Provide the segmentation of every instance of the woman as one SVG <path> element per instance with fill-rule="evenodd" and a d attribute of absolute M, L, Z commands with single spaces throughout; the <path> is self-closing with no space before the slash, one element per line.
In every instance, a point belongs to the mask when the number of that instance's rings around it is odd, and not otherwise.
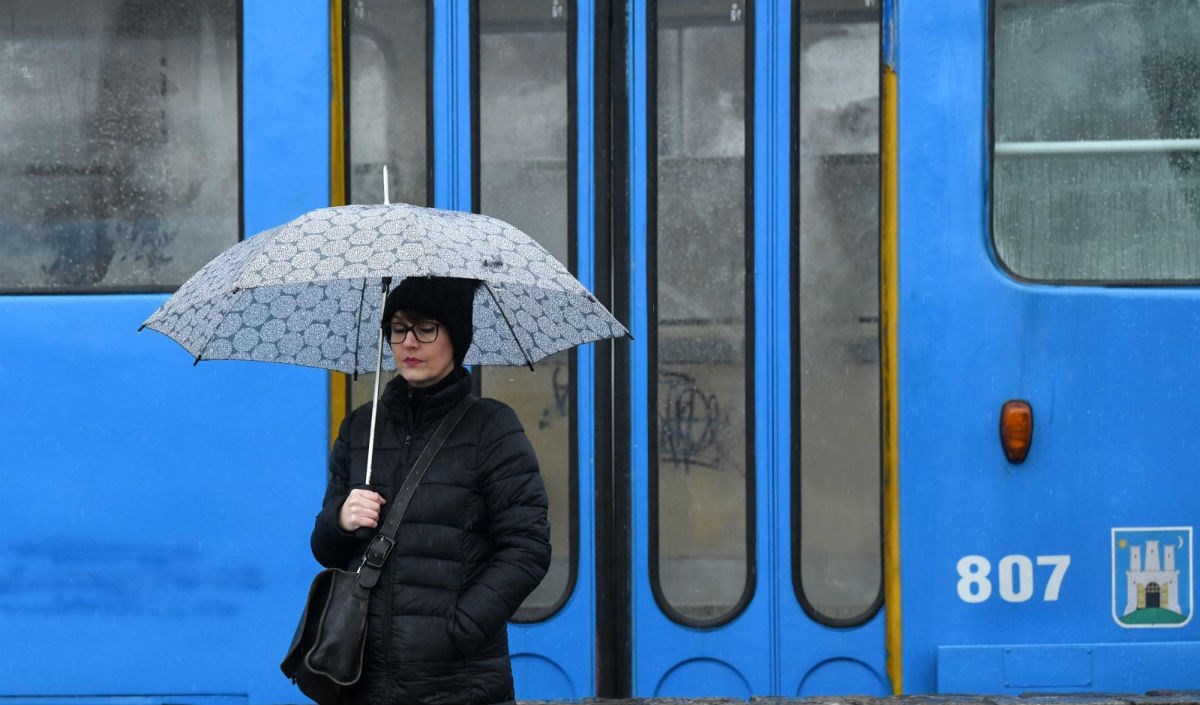
<path fill-rule="evenodd" d="M 547 498 L 534 452 L 513 410 L 497 400 L 482 399 L 473 404 L 446 441 L 416 491 L 397 532 L 396 545 L 372 594 L 362 675 L 347 702 L 375 705 L 469 705 L 513 702 L 514 696 L 505 624 L 546 573 L 550 557 Z M 369 404 L 354 410 L 342 424 L 332 450 L 327 492 L 310 539 L 314 556 L 325 567 L 354 568 L 387 512 L 388 503 L 443 417 L 472 389 L 470 373 L 461 365 L 472 340 L 472 303 L 477 281 L 443 278 L 407 278 L 386 298 L 382 322 L 399 374 L 380 396 L 371 487 L 363 487 L 371 412 Z"/>

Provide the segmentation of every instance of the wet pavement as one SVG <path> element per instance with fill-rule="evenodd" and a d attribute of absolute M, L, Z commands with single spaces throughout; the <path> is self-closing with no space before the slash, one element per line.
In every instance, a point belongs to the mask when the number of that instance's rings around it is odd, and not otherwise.
<path fill-rule="evenodd" d="M 1031 693 L 1018 696 L 962 695 L 910 695 L 890 697 L 843 696 L 796 698 L 772 697 L 755 697 L 748 700 L 721 698 L 673 698 L 585 699 L 569 701 L 518 701 L 518 705 L 743 705 L 748 702 L 759 705 L 1200 705 L 1200 690 L 1183 691 L 1152 691 L 1142 694 L 1049 694 Z"/>

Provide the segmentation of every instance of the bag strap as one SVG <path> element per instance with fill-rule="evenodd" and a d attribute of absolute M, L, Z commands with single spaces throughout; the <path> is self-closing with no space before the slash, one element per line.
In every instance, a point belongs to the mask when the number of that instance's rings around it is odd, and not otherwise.
<path fill-rule="evenodd" d="M 434 434 L 406 476 L 395 498 L 382 527 L 372 539 L 366 550 L 363 561 L 359 568 L 354 592 L 362 597 L 377 583 L 382 567 L 395 544 L 394 538 L 403 517 L 418 485 L 421 481 L 431 463 L 454 428 L 477 398 L 468 393 L 441 421 Z"/>

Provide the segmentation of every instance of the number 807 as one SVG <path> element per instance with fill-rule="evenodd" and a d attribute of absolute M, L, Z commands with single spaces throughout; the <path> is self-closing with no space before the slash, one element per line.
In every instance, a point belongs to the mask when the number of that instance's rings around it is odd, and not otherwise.
<path fill-rule="evenodd" d="M 1039 566 L 1053 566 L 1046 584 L 1042 596 L 1043 601 L 1057 601 L 1063 580 L 1072 558 L 1068 555 L 1040 555 L 1032 559 L 1028 556 L 1016 554 L 1002 557 L 997 566 L 996 582 L 1000 598 L 1008 602 L 1018 603 L 1030 600 L 1034 594 L 1034 561 Z M 992 595 L 991 562 L 981 555 L 967 555 L 957 561 L 957 571 L 960 578 L 957 584 L 957 592 L 960 599 L 968 603 L 979 603 L 987 601 Z"/>

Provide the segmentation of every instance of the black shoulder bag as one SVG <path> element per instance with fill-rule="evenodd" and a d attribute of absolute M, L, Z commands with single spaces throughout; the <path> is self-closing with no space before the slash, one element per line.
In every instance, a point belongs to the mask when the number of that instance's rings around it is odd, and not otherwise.
<path fill-rule="evenodd" d="M 468 394 L 442 421 L 403 482 L 383 525 L 368 545 L 362 564 L 356 572 L 334 569 L 323 570 L 313 580 L 297 630 L 281 666 L 283 673 L 295 683 L 303 693 L 320 705 L 334 705 L 339 702 L 344 689 L 356 683 L 361 676 L 368 606 L 371 591 L 379 579 L 382 567 L 395 544 L 394 537 L 411 498 L 429 466 L 450 433 L 476 399 Z"/>

